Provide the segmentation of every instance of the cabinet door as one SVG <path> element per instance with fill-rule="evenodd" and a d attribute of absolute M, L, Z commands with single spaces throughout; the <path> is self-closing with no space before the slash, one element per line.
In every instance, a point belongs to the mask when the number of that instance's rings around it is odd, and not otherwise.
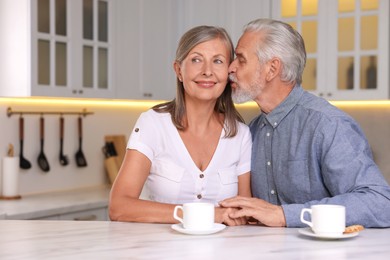
<path fill-rule="evenodd" d="M 133 1 L 121 0 L 117 0 L 116 30 L 117 36 L 116 49 L 116 53 L 118 64 L 116 72 L 118 98 L 143 99 L 158 99 L 169 100 L 174 97 L 176 90 L 176 84 L 173 66 L 177 41 L 176 36 L 177 24 L 180 23 L 177 19 L 178 8 L 175 0 L 156 1 L 154 0 L 139 0 Z"/>
<path fill-rule="evenodd" d="M 179 6 L 182 11 L 178 13 L 180 21 L 179 25 L 178 38 L 186 31 L 194 26 L 203 25 L 211 25 L 224 27 L 230 35 L 234 44 L 236 44 L 242 33 L 243 26 L 252 20 L 260 18 L 267 18 L 271 16 L 270 10 L 271 6 L 271 0 L 187 0 L 185 1 L 179 1 Z"/>
<path fill-rule="evenodd" d="M 388 75 L 389 62 L 388 53 L 389 21 L 389 1 L 383 0 L 278 0 L 273 7 L 273 16 L 290 24 L 300 32 L 305 41 L 307 53 L 307 62 L 303 77 L 303 87 L 316 94 L 331 99 L 345 100 L 362 99 L 385 99 L 389 98 Z"/>
<path fill-rule="evenodd" d="M 166 1 L 142 0 L 140 3 L 140 31 L 141 33 L 139 38 L 140 42 L 140 82 L 142 98 L 147 99 L 172 99 L 176 92 L 176 79 L 173 67 L 173 62 L 175 57 L 176 43 L 175 35 L 177 22 L 175 18 L 176 14 L 175 1 L 165 0 Z"/>
<path fill-rule="evenodd" d="M 108 208 L 100 208 L 98 209 L 94 209 L 69 213 L 67 214 L 63 214 L 59 215 L 59 220 L 65 220 L 84 221 L 104 221 L 108 220 L 107 209 Z"/>
<path fill-rule="evenodd" d="M 31 62 L 32 96 L 84 97 L 101 97 L 112 98 L 115 94 L 112 77 L 112 44 L 113 36 L 112 32 L 111 11 L 113 2 L 109 0 L 84 0 L 80 1 L 58 0 L 33 0 L 31 7 Z"/>

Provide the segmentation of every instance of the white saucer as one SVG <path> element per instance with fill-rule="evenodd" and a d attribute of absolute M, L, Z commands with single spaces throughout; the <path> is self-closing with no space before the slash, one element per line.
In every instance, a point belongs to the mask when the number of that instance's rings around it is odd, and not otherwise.
<path fill-rule="evenodd" d="M 303 228 L 305 229 L 300 229 L 297 231 L 301 234 L 312 237 L 323 239 L 340 239 L 351 238 L 356 236 L 360 233 L 358 232 L 337 235 L 331 234 L 316 234 L 310 229 L 312 228 Z"/>
<path fill-rule="evenodd" d="M 198 235 L 204 235 L 216 233 L 226 228 L 226 225 L 217 223 L 215 223 L 213 228 L 212 229 L 204 230 L 195 230 L 185 229 L 182 224 L 174 224 L 170 227 L 173 229 L 177 231 L 185 234 Z"/>

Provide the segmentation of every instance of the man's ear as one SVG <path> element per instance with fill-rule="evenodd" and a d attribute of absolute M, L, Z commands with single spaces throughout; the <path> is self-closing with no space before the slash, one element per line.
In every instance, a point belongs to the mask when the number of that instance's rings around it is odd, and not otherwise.
<path fill-rule="evenodd" d="M 272 58 L 268 63 L 268 71 L 266 76 L 266 80 L 269 81 L 273 80 L 276 76 L 280 74 L 281 70 L 281 66 L 282 66 L 280 59 L 276 58 Z"/>
<path fill-rule="evenodd" d="M 183 80 L 181 73 L 181 68 L 179 63 L 175 61 L 173 64 L 173 67 L 175 72 L 178 79 L 182 82 Z"/>

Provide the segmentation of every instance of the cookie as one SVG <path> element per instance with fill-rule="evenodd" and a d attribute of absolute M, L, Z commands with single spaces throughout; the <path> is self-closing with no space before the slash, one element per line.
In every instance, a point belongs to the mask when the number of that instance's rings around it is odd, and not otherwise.
<path fill-rule="evenodd" d="M 352 225 L 347 227 L 346 226 L 344 233 L 345 234 L 353 233 L 355 232 L 359 232 L 363 230 L 364 228 L 364 226 L 360 225 Z"/>

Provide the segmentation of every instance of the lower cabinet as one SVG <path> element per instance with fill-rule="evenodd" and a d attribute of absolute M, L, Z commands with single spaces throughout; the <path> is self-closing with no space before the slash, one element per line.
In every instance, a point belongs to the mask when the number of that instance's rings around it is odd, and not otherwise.
<path fill-rule="evenodd" d="M 106 221 L 108 220 L 108 216 L 107 207 L 103 207 L 105 208 L 99 208 L 80 211 L 71 212 L 62 214 L 48 216 L 37 218 L 35 219 L 38 220 L 63 220 L 84 221 Z"/>

